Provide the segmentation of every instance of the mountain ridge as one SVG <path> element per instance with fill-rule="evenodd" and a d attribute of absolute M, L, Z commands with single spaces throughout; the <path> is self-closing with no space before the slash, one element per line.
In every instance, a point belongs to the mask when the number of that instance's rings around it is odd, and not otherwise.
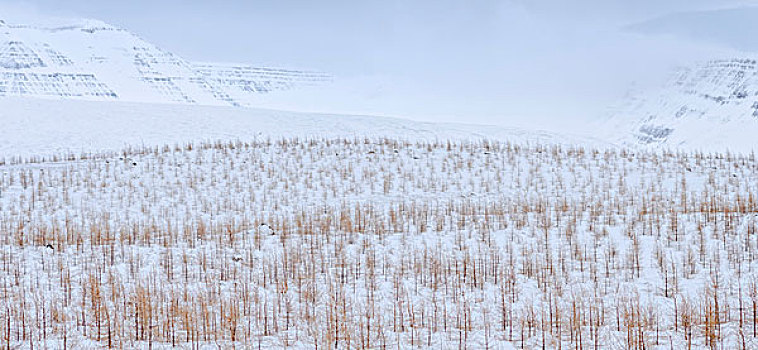
<path fill-rule="evenodd" d="M 4 20 L 0 25 L 0 96 L 30 96 L 159 103 L 178 103 L 212 105 L 254 106 L 259 95 L 329 82 L 331 78 L 328 74 L 313 71 L 260 67 L 243 64 L 215 64 L 191 62 L 154 45 L 125 29 L 119 28 L 98 20 L 86 19 L 44 19 L 41 24 L 12 24 Z"/>

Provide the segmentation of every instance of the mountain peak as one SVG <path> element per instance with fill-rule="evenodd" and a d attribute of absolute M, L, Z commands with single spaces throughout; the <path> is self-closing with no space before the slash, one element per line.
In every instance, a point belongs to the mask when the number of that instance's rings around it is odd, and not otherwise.
<path fill-rule="evenodd" d="M 327 75 L 313 72 L 236 64 L 232 65 L 196 64 L 159 48 L 128 31 L 94 19 L 65 19 L 39 17 L 22 24 L 3 21 L 0 33 L 0 96 L 21 96 L 107 100 L 113 99 L 134 102 L 198 104 L 211 105 L 254 106 L 262 94 L 297 88 L 302 85 L 320 84 L 330 79 Z"/>

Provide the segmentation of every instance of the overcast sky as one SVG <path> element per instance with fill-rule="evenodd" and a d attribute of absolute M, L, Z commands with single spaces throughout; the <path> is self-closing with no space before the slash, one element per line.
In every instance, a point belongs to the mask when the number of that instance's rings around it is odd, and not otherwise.
<path fill-rule="evenodd" d="M 143 38 L 188 60 L 234 62 L 315 69 L 335 74 L 338 88 L 334 91 L 301 98 L 303 109 L 406 116 L 422 120 L 465 121 L 511 125 L 527 119 L 546 122 L 584 120 L 602 113 L 632 87 L 642 89 L 661 83 L 669 70 L 678 65 L 731 54 L 736 48 L 718 40 L 705 40 L 655 24 L 654 20 L 693 11 L 708 11 L 755 5 L 756 1 L 730 0 L 505 0 L 501 1 L 401 0 L 363 1 L 338 0 L 204 1 L 3 0 L 17 9 L 50 15 L 97 18 L 139 34 Z M 630 31 L 628 26 L 653 21 L 644 31 Z"/>

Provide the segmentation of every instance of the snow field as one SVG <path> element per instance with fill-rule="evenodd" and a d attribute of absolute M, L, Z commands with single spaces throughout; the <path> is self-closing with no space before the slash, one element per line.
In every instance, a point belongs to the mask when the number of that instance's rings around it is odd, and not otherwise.
<path fill-rule="evenodd" d="M 411 141 L 383 138 L 288 138 L 272 140 L 203 143 L 130 149 L 67 159 L 6 162 L 0 169 L 0 340 L 6 348 L 96 348 L 361 348 L 601 348 L 605 349 L 750 348 L 758 346 L 757 214 L 755 173 L 758 169 L 754 156 L 591 149 L 580 147 L 487 141 Z"/>

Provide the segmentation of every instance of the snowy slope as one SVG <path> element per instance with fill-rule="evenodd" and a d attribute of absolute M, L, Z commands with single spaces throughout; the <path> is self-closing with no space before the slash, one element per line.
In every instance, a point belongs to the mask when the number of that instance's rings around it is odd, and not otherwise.
<path fill-rule="evenodd" d="M 601 128 L 605 131 L 606 137 L 622 144 L 725 151 L 750 152 L 757 144 L 755 137 L 758 133 L 758 64 L 754 58 L 739 59 L 718 60 L 678 71 L 667 84 L 659 89 L 646 92 L 627 101 L 613 112 L 613 116 Z"/>
<path fill-rule="evenodd" d="M 0 96 L 27 96 L 163 103 L 175 103 L 213 105 L 254 105 L 258 95 L 274 91 L 292 89 L 298 86 L 322 83 L 330 79 L 324 74 L 304 71 L 235 65 L 195 64 L 163 50 L 127 31 L 96 20 L 40 18 L 33 24 L 15 24 L 10 20 L 0 21 Z"/>
<path fill-rule="evenodd" d="M 4 125 L 0 128 L 0 158 L 18 155 L 36 155 L 66 152 L 91 152 L 120 149 L 128 145 L 144 145 L 151 146 L 195 141 L 240 140 L 287 137 L 351 137 L 378 136 L 417 140 L 453 139 L 460 140 L 490 139 L 529 142 L 572 144 L 580 143 L 606 146 L 603 142 L 576 136 L 520 129 L 477 125 L 430 123 L 384 117 L 314 114 L 234 107 L 138 103 L 111 101 L 50 100 L 19 97 L 0 98 L 0 119 Z"/>

